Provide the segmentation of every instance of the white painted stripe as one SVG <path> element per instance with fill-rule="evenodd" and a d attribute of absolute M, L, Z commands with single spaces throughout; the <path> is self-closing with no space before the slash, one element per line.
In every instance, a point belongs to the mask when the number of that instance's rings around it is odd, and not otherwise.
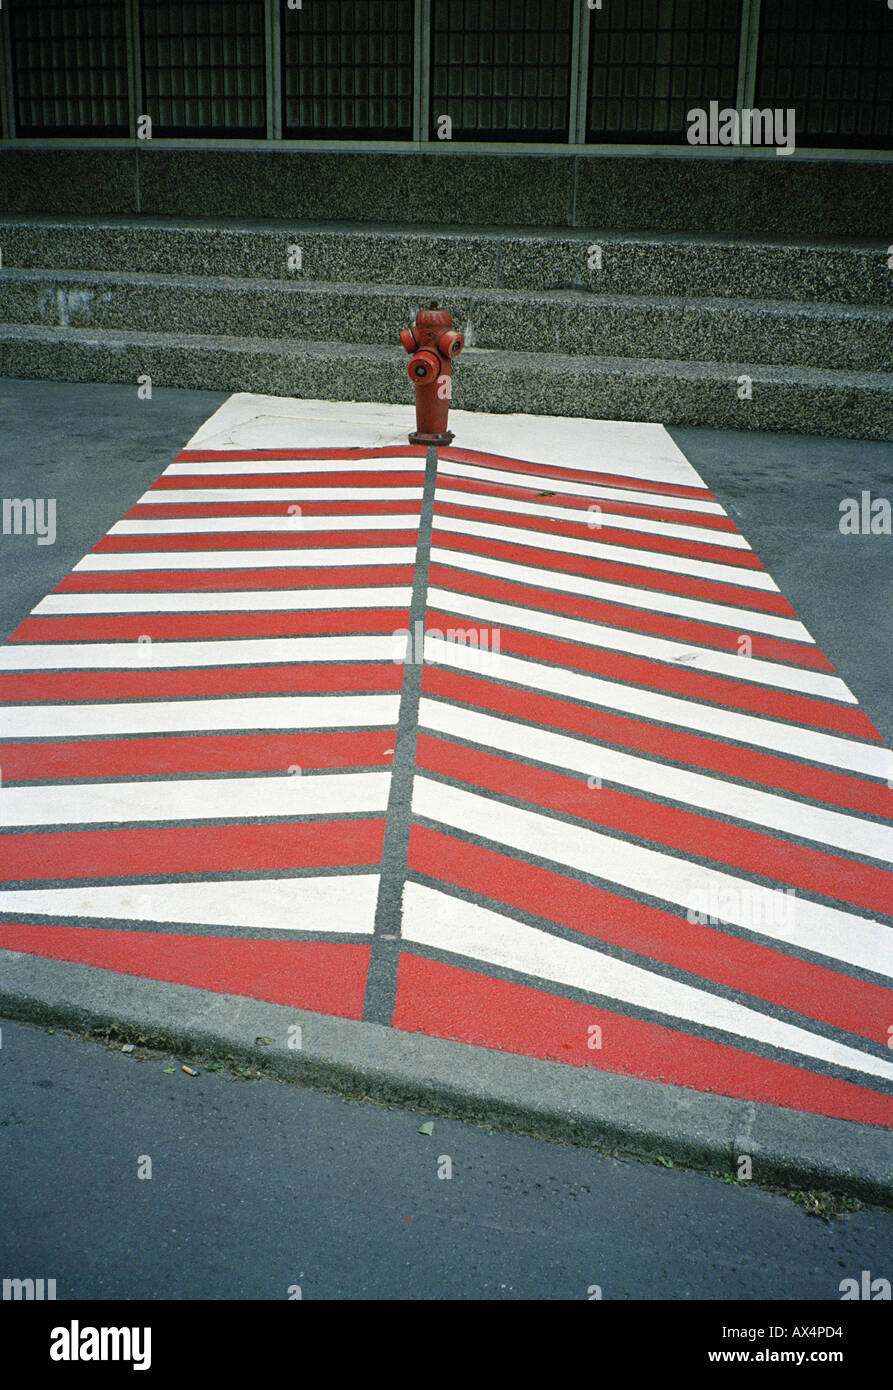
<path fill-rule="evenodd" d="M 111 527 L 108 536 L 127 536 L 201 533 L 228 534 L 246 532 L 297 533 L 333 530 L 397 530 L 418 529 L 421 510 L 415 512 L 384 514 L 320 515 L 240 516 L 164 518 L 140 520 L 122 520 Z"/>
<path fill-rule="evenodd" d="M 541 633 L 552 639 L 569 641 L 579 645 L 629 653 L 648 659 L 673 664 L 688 670 L 713 673 L 736 680 L 773 687 L 855 704 L 856 698 L 840 678 L 808 669 L 742 655 L 567 617 L 536 608 L 527 608 L 433 587 L 429 591 L 429 604 L 462 616 L 484 620 L 497 629 L 502 625 Z"/>
<path fill-rule="evenodd" d="M 217 818 L 242 821 L 273 816 L 360 814 L 384 811 L 387 806 L 390 771 L 308 775 L 290 774 L 283 768 L 281 776 L 183 779 L 100 783 L 74 783 L 4 788 L 0 800 L 0 826 L 16 826 L 204 820 Z"/>
<path fill-rule="evenodd" d="M 439 664 L 621 712 L 635 717 L 705 732 L 716 737 L 780 752 L 787 756 L 852 771 L 872 778 L 893 779 L 893 752 L 882 745 L 874 745 L 799 726 L 711 706 L 596 677 L 488 651 L 478 651 L 455 643 L 437 642 L 432 651 Z M 741 777 L 748 776 L 747 751 L 741 749 Z"/>
<path fill-rule="evenodd" d="M 132 641 L 99 643 L 11 644 L 0 646 L 0 671 L 104 670 L 190 668 L 314 662 L 380 662 L 402 660 L 405 641 L 401 644 L 391 635 L 358 635 L 241 639 L 225 639 L 209 641 L 152 641 L 151 645 Z"/>
<path fill-rule="evenodd" d="M 257 697 L 61 705 L 7 706 L 0 709 L 0 729 L 6 738 L 55 738 L 125 734 L 145 734 L 184 730 L 206 732 L 222 730 L 338 728 L 393 725 L 398 719 L 399 695 L 365 695 Z"/>
<path fill-rule="evenodd" d="M 416 553 L 415 547 L 372 547 L 304 548 L 257 550 L 142 551 L 88 554 L 74 568 L 76 572 L 122 572 L 150 570 L 168 571 L 213 569 L 324 568 L 331 566 L 355 567 L 366 566 L 409 565 L 415 562 Z"/>
<path fill-rule="evenodd" d="M 463 492 L 440 485 L 437 489 L 436 500 L 454 505 L 509 512 L 589 526 L 596 539 L 599 528 L 618 528 L 678 538 L 693 542 L 725 546 L 749 550 L 750 546 L 740 532 L 723 531 L 652 519 L 623 513 L 603 512 L 592 515 L 585 510 L 538 504 L 519 500 Z"/>
<path fill-rule="evenodd" d="M 412 942 L 543 980 L 578 989 L 729 1034 L 868 1075 L 893 1079 L 893 1063 L 703 989 L 668 978 L 585 945 L 562 939 L 488 909 L 414 882 L 406 886 L 403 936 Z"/>
<path fill-rule="evenodd" d="M 893 828 L 853 815 L 801 803 L 779 794 L 738 785 L 718 776 L 693 772 L 555 732 L 423 697 L 420 706 L 420 723 L 429 730 L 542 763 L 693 807 L 698 811 L 726 815 L 778 832 L 804 838 L 845 851 L 893 863 Z M 518 797 L 524 800 L 523 769 L 519 768 Z M 598 792 L 593 791 L 593 815 L 598 816 Z"/>
<path fill-rule="evenodd" d="M 0 909 L 3 913 L 153 922 L 300 932 L 366 934 L 373 932 L 379 875 L 366 873 L 282 878 L 174 883 L 125 883 L 103 886 L 0 891 Z"/>
<path fill-rule="evenodd" d="M 140 497 L 136 505 L 214 504 L 248 502 L 341 501 L 347 500 L 368 501 L 405 501 L 422 497 L 423 487 L 413 486 L 370 487 L 357 490 L 356 485 L 337 487 L 309 487 L 297 486 L 287 488 L 265 487 L 247 488 L 151 489 Z"/>
<path fill-rule="evenodd" d="M 700 620 L 731 628 L 736 632 L 754 631 L 789 640 L 814 644 L 814 640 L 800 621 L 745 608 L 698 600 L 654 590 L 596 580 L 559 571 L 546 570 L 476 554 L 432 546 L 431 560 L 457 568 L 556 591 L 577 594 L 618 604 Z"/>
<path fill-rule="evenodd" d="M 632 844 L 600 833 L 418 776 L 414 783 L 412 811 L 430 820 L 544 860 L 567 866 L 637 893 L 655 897 L 697 913 L 713 900 L 722 904 L 722 919 L 734 926 L 883 975 L 893 976 L 893 932 L 889 927 L 855 913 L 797 898 L 796 894 L 759 886 L 728 872 L 711 869 L 659 851 Z"/>
<path fill-rule="evenodd" d="M 545 476 L 503 470 L 495 467 L 467 464 L 450 460 L 438 459 L 438 475 L 470 478 L 517 487 L 525 487 L 538 491 L 550 491 L 556 494 L 577 495 L 597 499 L 601 497 L 611 500 L 636 502 L 647 506 L 659 506 L 681 510 L 719 515 L 726 515 L 722 506 L 713 500 L 675 496 L 659 492 L 652 493 L 594 482 L 578 482 Z"/>
<path fill-rule="evenodd" d="M 777 591 L 777 586 L 766 571 L 743 568 L 726 563 L 716 563 L 663 552 L 632 548 L 609 543 L 551 535 L 546 537 L 540 532 L 445 516 L 437 513 L 434 517 L 434 531 L 449 531 L 508 544 L 519 545 L 648 568 L 692 575 L 697 577 L 756 589 Z"/>
<path fill-rule="evenodd" d="M 324 457 L 304 459 L 247 459 L 236 457 L 230 461 L 192 461 L 173 463 L 164 470 L 164 475 L 220 475 L 229 476 L 241 474 L 258 475 L 311 473 L 401 472 L 424 473 L 426 461 L 424 454 L 417 457 L 385 457 L 370 459 L 333 459 Z"/>
<path fill-rule="evenodd" d="M 336 609 L 403 608 L 409 605 L 412 590 L 408 587 L 374 586 L 359 586 L 345 589 L 251 590 L 124 593 L 57 593 L 46 596 L 31 612 L 36 615 L 71 614 L 81 613 L 106 614 L 184 612 L 301 611 Z"/>

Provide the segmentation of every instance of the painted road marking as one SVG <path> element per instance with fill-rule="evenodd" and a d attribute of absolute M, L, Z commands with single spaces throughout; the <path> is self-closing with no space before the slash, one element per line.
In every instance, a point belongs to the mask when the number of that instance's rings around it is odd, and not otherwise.
<path fill-rule="evenodd" d="M 390 778 L 385 772 L 298 775 L 285 773 L 279 776 L 225 778 L 74 784 L 64 787 L 7 787 L 0 801 L 0 825 L 9 827 L 55 824 L 119 823 L 308 816 L 385 811 Z"/>
<path fill-rule="evenodd" d="M 893 828 L 881 824 L 731 782 L 620 752 L 605 746 L 439 700 L 423 699 L 420 711 L 421 726 L 443 734 L 591 777 L 743 820 L 854 853 L 893 862 Z"/>
<path fill-rule="evenodd" d="M 631 1004 L 790 1051 L 893 1081 L 893 1062 L 877 1058 L 749 1009 L 715 994 L 694 988 L 599 952 L 588 945 L 569 942 L 479 906 L 414 883 L 407 884 L 404 934 L 408 940 L 528 975 L 586 991 L 594 995 Z"/>
<path fill-rule="evenodd" d="M 235 397 L 0 648 L 0 945 L 562 1061 L 873 1124 L 893 1123 L 888 1033 L 893 967 L 893 756 L 723 508 L 659 426 L 527 420 L 501 425 L 506 452 L 324 447 L 278 434 L 283 406 Z M 239 414 L 255 410 L 266 422 L 258 436 Z"/>
<path fill-rule="evenodd" d="M 650 609 L 717 624 L 724 624 L 738 632 L 762 632 L 791 640 L 814 644 L 814 640 L 799 620 L 773 616 L 760 611 L 715 602 L 703 602 L 675 594 L 667 594 L 618 583 L 605 582 L 568 573 L 547 571 L 527 565 L 503 561 L 489 556 L 465 553 L 436 545 L 432 547 L 432 560 L 449 566 L 537 587 L 601 598 L 619 605 Z"/>
<path fill-rule="evenodd" d="M 724 921 L 837 961 L 893 978 L 893 934 L 888 927 L 839 909 L 798 897 L 794 910 L 785 892 L 579 826 L 435 781 L 425 776 L 416 776 L 412 809 L 425 819 L 521 852 L 525 855 L 587 873 L 637 893 L 653 895 L 686 911 L 705 912 L 711 903 L 720 904 Z"/>
<path fill-rule="evenodd" d="M 178 883 L 139 883 L 57 889 L 0 890 L 0 912 L 27 916 L 68 917 L 256 929 L 263 932 L 282 931 L 321 935 L 334 932 L 365 936 L 372 933 L 379 878 L 377 874 L 351 873 L 306 877 L 212 880 Z"/>

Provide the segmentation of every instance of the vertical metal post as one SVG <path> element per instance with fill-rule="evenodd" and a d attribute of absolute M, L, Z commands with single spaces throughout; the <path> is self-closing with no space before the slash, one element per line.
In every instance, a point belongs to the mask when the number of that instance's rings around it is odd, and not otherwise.
<path fill-rule="evenodd" d="M 572 35 L 571 78 L 568 143 L 572 145 L 585 144 L 588 121 L 588 102 L 589 52 L 591 12 L 584 0 L 575 2 Z"/>
<path fill-rule="evenodd" d="M 430 88 L 431 76 L 430 69 L 431 33 L 431 0 L 414 0 L 414 20 L 413 24 L 414 42 L 413 85 L 413 138 L 415 143 L 427 142 L 429 138 L 430 114 Z"/>
<path fill-rule="evenodd" d="M 266 71 L 266 135 L 269 140 L 282 140 L 283 114 L 282 68 L 281 57 L 281 9 L 280 0 L 265 0 L 265 49 Z"/>
<path fill-rule="evenodd" d="M 743 0 L 740 39 L 736 105 L 739 112 L 743 109 L 753 107 L 756 83 L 756 73 L 759 37 L 760 0 Z"/>
<path fill-rule="evenodd" d="M 15 111 L 14 106 L 11 21 L 8 6 L 0 9 L 0 120 L 4 139 L 12 139 L 15 135 Z"/>
<path fill-rule="evenodd" d="M 141 31 L 139 9 L 139 0 L 125 0 L 125 30 L 128 72 L 128 123 L 130 139 L 136 139 L 138 117 L 143 113 Z"/>

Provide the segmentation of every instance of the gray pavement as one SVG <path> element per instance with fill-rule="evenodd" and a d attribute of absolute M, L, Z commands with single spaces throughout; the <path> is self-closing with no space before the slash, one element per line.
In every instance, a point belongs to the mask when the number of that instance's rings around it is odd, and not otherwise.
<path fill-rule="evenodd" d="M 865 1207 L 820 1220 L 786 1197 L 673 1168 L 643 1164 L 439 1117 L 430 1136 L 418 1134 L 426 1114 L 345 1099 L 270 1079 L 244 1079 L 231 1070 L 185 1075 L 181 1056 L 133 1051 L 7 1022 L 0 1060 L 0 1274 L 57 1279 L 57 1299 L 287 1299 L 296 1284 L 303 1299 L 591 1300 L 597 1285 L 603 1300 L 836 1300 L 837 1310 L 808 1318 L 829 1323 L 840 1310 L 840 1281 L 863 1271 L 889 1277 L 893 1214 Z"/>

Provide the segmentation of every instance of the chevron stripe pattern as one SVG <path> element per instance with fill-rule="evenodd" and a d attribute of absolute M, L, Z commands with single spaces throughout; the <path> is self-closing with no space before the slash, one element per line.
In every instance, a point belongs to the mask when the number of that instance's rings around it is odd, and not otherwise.
<path fill-rule="evenodd" d="M 893 972 L 893 756 L 717 499 L 689 469 L 690 481 L 481 452 L 388 448 L 186 450 L 1 648 L 3 834 L 0 945 L 589 1068 L 876 1125 L 893 1120 L 890 977 Z"/>
<path fill-rule="evenodd" d="M 17 630 L 0 655 L 3 720 L 2 874 L 0 942 L 5 946 L 350 1017 L 360 1017 L 374 924 L 402 676 L 392 634 L 408 624 L 425 470 L 425 450 L 261 450 L 248 457 L 230 451 L 186 450 Z"/>

